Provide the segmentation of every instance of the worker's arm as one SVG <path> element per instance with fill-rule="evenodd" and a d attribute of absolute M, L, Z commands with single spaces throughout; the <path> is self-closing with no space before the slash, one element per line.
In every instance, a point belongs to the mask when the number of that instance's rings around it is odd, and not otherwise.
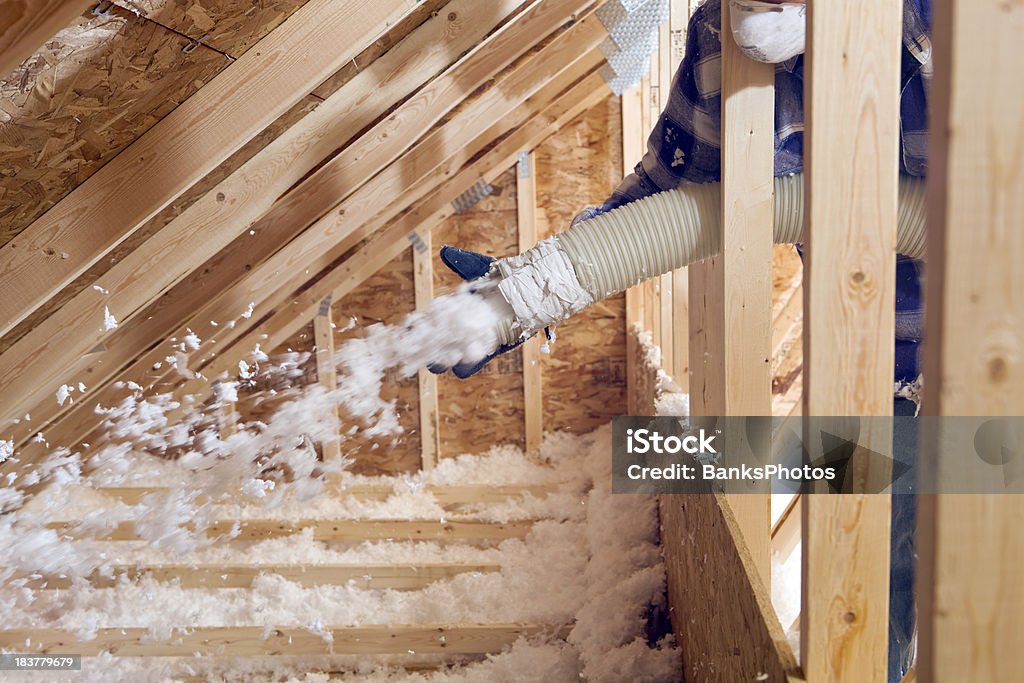
<path fill-rule="evenodd" d="M 721 69 L 720 64 L 721 0 L 707 0 L 689 19 L 685 55 L 673 80 L 668 100 L 648 141 L 646 154 L 601 206 L 585 209 L 572 221 L 573 225 L 649 196 L 679 187 L 681 183 L 710 183 L 719 179 Z M 487 358 L 466 360 L 452 368 L 457 376 L 464 377 L 477 371 L 496 354 L 510 350 L 547 324 L 541 321 L 559 321 L 594 302 L 593 294 L 581 286 L 567 253 L 552 242 L 539 245 L 522 256 L 501 260 L 492 267 L 490 258 L 445 246 L 441 260 L 464 279 L 472 280 L 487 273 L 491 282 L 501 281 L 501 292 L 514 319 L 505 329 L 513 335 Z M 726 0 L 733 2 L 733 16 L 745 17 L 733 23 L 744 44 L 748 44 L 755 59 L 779 59 L 780 34 L 789 47 L 785 59 L 803 50 L 803 27 L 794 22 L 803 20 L 803 5 L 749 0 Z M 430 369 L 438 373 L 448 368 L 436 366 Z M 789 89 L 801 90 L 799 83 Z"/>

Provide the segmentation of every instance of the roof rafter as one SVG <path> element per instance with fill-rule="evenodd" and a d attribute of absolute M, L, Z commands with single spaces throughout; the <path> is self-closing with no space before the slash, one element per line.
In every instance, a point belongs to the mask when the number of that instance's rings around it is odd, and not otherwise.
<path fill-rule="evenodd" d="M 500 25 L 524 0 L 511 0 L 485 5 L 467 0 L 457 0 L 449 5 L 457 10 L 434 17 L 418 29 L 218 185 L 96 282 L 111 293 L 103 298 L 86 289 L 0 356 L 0 367 L 13 370 L 8 379 L 13 400 L 2 417 L 13 418 L 40 404 L 68 374 L 91 373 L 89 386 L 98 387 L 159 338 L 175 336 L 174 330 L 195 311 L 196 301 L 208 300 L 212 278 L 202 278 L 182 300 L 181 315 L 160 315 L 145 324 L 145 334 L 132 334 L 133 344 L 117 345 L 121 332 L 109 337 L 118 348 L 81 358 L 107 335 L 90 321 L 102 320 L 105 305 L 124 323 L 249 227 L 274 201 L 321 160 L 335 150 L 339 139 L 368 125 Z M 590 1 L 561 0 L 532 7 L 485 41 L 486 50 L 473 50 L 409 100 L 389 118 L 370 129 L 310 180 L 319 180 L 336 168 L 369 179 L 421 133 L 425 124 L 409 113 L 435 121 L 457 103 L 438 94 L 452 95 L 456 84 L 477 87 Z M 263 252 L 268 256 L 302 231 L 306 224 L 268 219 L 260 224 L 260 240 L 271 247 Z M 215 333 L 208 321 L 232 319 L 244 310 L 248 301 L 202 311 L 202 328 L 195 329 L 204 339 Z M 236 246 L 235 276 L 212 283 L 217 292 L 225 289 L 245 273 L 253 247 L 245 243 Z M 377 146 L 390 135 L 392 151 L 377 155 L 359 155 L 363 144 Z M 44 363 L 34 354 L 45 348 L 49 357 L 71 358 L 66 364 Z M 43 403 L 42 418 L 55 416 L 54 406 Z M 165 258 L 170 250 L 178 251 L 174 260 Z"/>
<path fill-rule="evenodd" d="M 352 258 L 359 256 L 361 267 L 352 269 L 356 262 L 349 261 L 343 270 L 335 269 L 328 274 L 339 297 L 351 291 L 408 245 L 407 236 L 410 231 L 431 227 L 452 214 L 451 202 L 481 177 L 489 181 L 496 179 L 515 159 L 519 151 L 535 148 L 562 127 L 609 95 L 610 91 L 597 73 L 593 72 L 567 90 L 559 89 L 563 85 L 558 82 L 518 108 L 533 114 L 509 134 L 509 129 L 519 117 L 512 115 L 493 125 L 443 172 L 437 175 L 448 179 L 439 185 L 434 182 L 434 190 L 420 203 L 391 224 L 391 228 L 369 243 Z M 98 400 L 108 405 L 118 399 L 111 388 L 99 394 L 97 399 L 79 404 L 46 435 L 52 443 L 72 446 L 93 436 L 89 433 L 99 422 L 93 408 Z M 22 464 L 32 463 L 46 451 L 39 443 L 27 443 L 21 454 Z M 471 160 L 475 150 L 487 149 L 478 159 Z"/>
<path fill-rule="evenodd" d="M 334 297 L 339 298 L 352 291 L 392 259 L 410 247 L 409 233 L 430 229 L 456 212 L 451 202 L 481 178 L 487 182 L 492 182 L 517 161 L 519 152 L 533 150 L 565 125 L 612 94 L 600 74 L 592 73 L 568 91 L 560 101 L 522 127 L 435 191 L 430 198 L 392 223 L 357 252 L 326 274 L 312 287 L 297 298 L 294 306 L 276 314 L 248 334 L 250 338 L 259 337 L 271 330 L 271 337 L 290 334 L 309 318 L 310 310 L 306 304 L 317 294 L 327 291 Z"/>
<path fill-rule="evenodd" d="M 557 94 L 586 71 L 576 72 L 559 65 L 567 63 L 584 64 L 590 70 L 602 61 L 595 51 L 581 58 L 580 54 L 594 47 L 604 34 L 594 22 L 585 22 L 570 29 L 568 41 L 560 46 L 555 44 L 532 56 L 504 76 L 477 100 L 484 100 L 479 109 L 472 104 L 445 125 L 450 129 L 446 138 L 444 132 L 428 136 L 423 141 L 430 143 L 420 148 L 419 157 L 425 159 L 437 156 L 437 143 L 452 139 L 451 129 L 464 135 L 487 126 L 482 122 L 498 121 L 487 129 L 492 133 L 485 140 L 494 140 L 544 107 L 552 97 L 533 99 L 516 111 L 515 102 L 540 89 L 544 82 L 558 87 Z M 82 401 L 65 414 L 66 418 L 46 429 L 46 436 L 52 445 L 73 445 L 98 423 L 93 410 L 97 404 L 110 405 L 124 394 L 108 387 L 99 391 L 91 391 L 88 400 Z M 432 167 L 422 167 L 422 162 L 417 164 L 423 176 L 429 174 L 433 180 L 414 189 L 408 197 L 402 194 L 404 205 L 399 203 L 391 216 L 423 197 L 442 180 L 455 174 L 483 143 L 463 148 L 448 149 L 442 145 L 450 162 L 430 173 Z M 35 429 L 20 424 L 16 443 L 23 447 L 20 467 L 25 468 L 42 454 L 42 444 L 25 443 L 38 429 L 39 421 L 34 421 Z M 132 364 L 128 376 L 142 382 L 146 374 L 153 376 L 152 365 L 167 355 L 165 350 L 153 349 L 150 343 L 151 351 Z M 404 163 L 407 155 L 383 179 L 389 183 L 400 182 L 407 185 L 411 181 Z M 56 404 L 48 387 L 40 396 L 41 401 L 32 409 L 55 412 Z M 256 267 L 248 277 L 270 277 L 270 280 L 252 280 L 261 287 L 272 281 L 281 262 L 262 273 Z M 225 316 L 213 319 L 224 321 L 244 310 L 248 298 L 242 297 L 229 307 Z M 209 326 L 212 303 L 196 313 L 192 323 Z M 94 361 L 99 356 L 108 356 L 106 351 L 88 357 L 93 363 L 90 370 L 105 372 L 116 367 L 113 361 L 97 366 Z M 357 226 L 353 237 L 357 242 L 376 227 Z M 378 227 L 387 222 L 387 215 L 378 215 L 372 225 Z M 314 253 L 322 256 L 324 245 L 314 245 Z M 227 348 L 227 338 L 215 348 Z M 370 215 L 353 211 L 350 216 Z M 226 332 L 226 326 L 222 325 L 217 330 Z M 228 291 L 217 300 L 222 303 Z M 283 290 L 280 295 L 287 296 L 288 290 Z M 481 118 L 481 111 L 490 114 Z M 567 71 L 568 76 L 556 76 Z M 139 324 L 150 323 L 140 319 Z M 503 103 L 498 109 L 495 103 Z M 276 258 L 288 258 L 279 254 Z M 96 388 L 104 386 L 96 382 Z M 513 93 L 519 93 L 510 100 Z"/>
<path fill-rule="evenodd" d="M 415 0 L 383 0 L 368 5 L 357 0 L 311 0 L 283 23 L 33 223 L 0 249 L 0 287 L 6 292 L 0 303 L 0 335 L 7 332 L 206 174 L 211 171 L 342 66 L 416 5 Z M 310 50 L 313 45 L 341 46 L 338 50 Z"/>
<path fill-rule="evenodd" d="M 315 288 L 296 297 L 290 296 L 312 277 L 335 262 L 367 236 L 386 225 L 404 209 L 436 190 L 438 184 L 446 175 L 437 173 L 447 159 L 468 159 L 472 154 L 461 156 L 467 146 L 489 128 L 486 122 L 497 121 L 507 129 L 517 123 L 509 118 L 520 104 L 552 82 L 558 84 L 558 92 L 599 65 L 603 58 L 594 50 L 605 34 L 597 21 L 584 20 L 537 54 L 523 60 L 513 72 L 464 109 L 447 125 L 432 132 L 411 151 L 368 183 L 342 205 L 343 215 L 333 210 L 273 258 L 264 278 L 252 277 L 253 288 L 246 291 L 249 298 L 264 302 L 256 311 L 264 311 L 291 302 L 288 308 L 276 312 L 271 321 L 284 321 Z M 251 351 L 255 344 L 249 342 L 265 333 L 270 335 L 261 341 L 263 348 L 272 349 L 298 328 L 289 322 L 280 326 L 275 323 L 247 335 L 239 343 L 245 352 L 227 354 L 223 336 L 218 339 L 217 357 L 206 367 L 189 364 L 210 377 L 231 370 L 241 356 Z M 520 122 L 538 110 L 519 109 Z M 201 390 L 202 379 L 190 383 L 197 391 Z M 234 337 L 242 330 L 227 331 Z M 351 216 L 372 218 L 354 220 Z"/>

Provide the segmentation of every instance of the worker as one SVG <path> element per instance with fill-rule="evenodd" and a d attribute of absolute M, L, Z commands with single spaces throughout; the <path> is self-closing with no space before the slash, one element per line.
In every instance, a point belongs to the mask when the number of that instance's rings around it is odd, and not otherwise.
<path fill-rule="evenodd" d="M 446 245 L 440 252 L 441 260 L 464 279 L 479 283 L 480 295 L 492 298 L 508 320 L 499 336 L 503 343 L 486 359 L 468 358 L 451 368 L 459 378 L 474 374 L 493 356 L 508 351 L 536 332 L 623 288 L 717 252 L 718 184 L 720 177 L 721 3 L 727 0 L 708 0 L 694 11 L 688 26 L 685 55 L 674 78 L 666 106 L 648 140 L 648 151 L 634 169 L 601 205 L 581 210 L 567 231 L 519 256 L 499 260 Z M 896 274 L 895 383 L 903 388 L 918 379 L 917 352 L 922 333 L 918 259 L 923 256 L 923 207 L 927 138 L 926 104 L 931 72 L 931 0 L 903 0 L 900 124 L 901 213 Z M 775 64 L 775 108 L 776 242 L 798 242 L 802 223 L 803 82 L 805 23 L 803 2 L 729 0 L 732 33 L 743 52 L 754 59 Z M 914 658 L 914 495 L 893 495 L 890 593 L 889 682 L 898 683 Z M 914 404 L 905 398 L 895 398 L 895 415 L 914 415 Z"/>

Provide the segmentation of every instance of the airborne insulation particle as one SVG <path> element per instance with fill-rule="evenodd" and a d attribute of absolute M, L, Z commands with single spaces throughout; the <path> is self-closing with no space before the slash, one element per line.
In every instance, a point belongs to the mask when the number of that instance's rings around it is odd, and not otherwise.
<path fill-rule="evenodd" d="M 104 307 L 104 315 L 103 330 L 107 331 L 118 328 L 118 322 L 114 315 L 110 312 L 109 307 Z"/>

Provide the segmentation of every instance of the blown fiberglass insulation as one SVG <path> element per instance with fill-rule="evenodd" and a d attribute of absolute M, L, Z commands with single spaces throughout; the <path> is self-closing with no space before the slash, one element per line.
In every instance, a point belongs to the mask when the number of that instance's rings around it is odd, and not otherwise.
<path fill-rule="evenodd" d="M 314 542 L 310 533 L 235 546 L 207 546 L 188 555 L 188 562 L 317 562 L 374 563 L 467 561 L 501 563 L 502 572 L 460 575 L 418 591 L 366 590 L 347 585 L 304 588 L 277 576 L 261 575 L 250 589 L 188 589 L 147 579 L 101 590 L 80 582 L 68 590 L 27 590 L 10 581 L 0 594 L 8 628 L 67 628 L 86 638 L 99 627 L 132 625 L 147 628 L 155 638 L 170 638 L 178 628 L 222 625 L 299 626 L 317 633 L 326 624 L 531 622 L 575 625 L 566 641 L 541 638 L 519 641 L 508 652 L 453 669 L 429 673 L 377 670 L 382 658 L 332 657 L 216 659 L 210 658 L 86 658 L 82 672 L 51 680 L 100 681 L 119 679 L 163 681 L 186 675 L 215 680 L 325 680 L 307 671 L 344 669 L 355 672 L 341 681 L 575 681 L 674 681 L 679 668 L 679 653 L 667 641 L 650 648 L 643 637 L 647 606 L 662 602 L 665 578 L 657 541 L 656 502 L 649 496 L 610 496 L 610 428 L 606 426 L 587 436 L 550 435 L 542 446 L 539 463 L 513 448 L 499 447 L 485 454 L 448 460 L 432 471 L 404 477 L 347 477 L 346 484 L 391 484 L 398 497 L 431 484 L 559 484 L 558 504 L 545 511 L 533 499 L 490 506 L 493 518 L 541 517 L 527 538 L 508 540 L 493 548 L 409 542 L 367 542 L 349 545 Z M 135 543 L 95 542 L 96 549 L 115 562 L 181 562 L 181 555 Z M 370 504 L 389 510 L 392 503 L 387 500 Z M 424 514 L 435 515 L 438 509 L 423 505 Z M 481 508 L 473 516 L 488 516 Z M 396 667 L 404 658 L 391 658 Z"/>
<path fill-rule="evenodd" d="M 311 443 L 335 436 L 340 428 L 337 407 L 359 422 L 365 436 L 391 435 L 398 439 L 400 430 L 394 402 L 380 398 L 385 372 L 396 369 L 401 376 L 411 376 L 426 365 L 477 361 L 496 347 L 498 322 L 507 315 L 497 296 L 480 296 L 464 285 L 448 295 L 437 297 L 427 310 L 411 313 L 396 325 L 371 325 L 363 337 L 346 342 L 334 353 L 339 376 L 337 389 L 302 384 L 302 368 L 310 354 L 289 353 L 271 359 L 257 347 L 240 364 L 237 378 L 217 378 L 208 386 L 215 398 L 204 405 L 202 395 L 177 398 L 170 393 L 147 393 L 143 380 L 119 383 L 125 397 L 115 405 L 96 409 L 103 418 L 102 436 L 83 453 L 56 447 L 16 475 L 11 475 L 0 490 L 0 511 L 14 512 L 25 503 L 19 489 L 42 482 L 50 484 L 47 495 L 35 497 L 39 507 L 0 516 L 0 551 L 7 560 L 0 570 L 0 582 L 17 572 L 56 572 L 82 576 L 107 563 L 94 544 L 67 545 L 47 524 L 57 515 L 64 516 L 68 486 L 140 486 L 140 462 L 171 449 L 181 454 L 173 461 L 166 460 L 156 480 L 171 487 L 134 505 L 108 505 L 71 522 L 69 531 L 77 535 L 97 533 L 127 521 L 150 546 L 180 554 L 217 542 L 204 532 L 223 510 L 203 501 L 230 498 L 271 510 L 287 499 L 300 502 L 315 499 L 323 490 L 326 476 L 339 474 L 346 462 L 320 462 Z M 268 420 L 241 423 L 226 437 L 220 433 L 219 413 L 237 399 L 237 383 L 266 381 L 283 389 L 271 392 L 283 400 Z M 184 351 L 196 352 L 203 343 L 197 338 L 178 343 L 171 338 L 168 357 L 191 379 L 204 379 L 188 370 Z M 0 450 L 0 457 L 18 463 L 19 455 L 6 440 Z M 41 433 L 37 440 L 45 445 L 47 436 Z M 93 476 L 83 480 L 83 470 Z"/>

